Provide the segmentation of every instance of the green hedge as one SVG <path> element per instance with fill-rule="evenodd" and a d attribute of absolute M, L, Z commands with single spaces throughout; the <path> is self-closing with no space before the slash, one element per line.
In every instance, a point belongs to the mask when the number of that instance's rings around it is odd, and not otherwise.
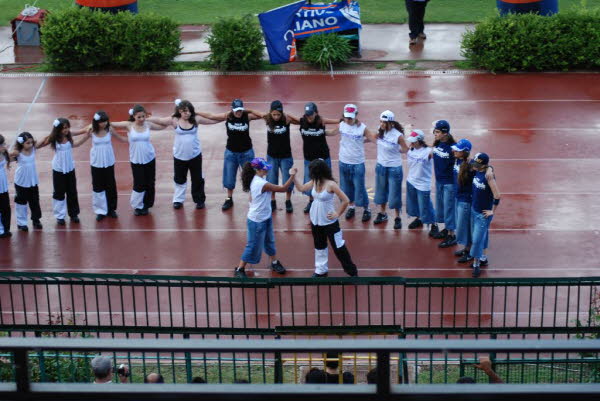
<path fill-rule="evenodd" d="M 352 53 L 352 48 L 348 39 L 333 33 L 314 35 L 307 39 L 300 52 L 302 60 L 317 66 L 323 70 L 328 70 L 334 66 L 345 64 L 349 59 Z"/>
<path fill-rule="evenodd" d="M 576 11 L 561 12 L 548 18 L 534 14 L 516 14 L 488 18 L 476 26 L 474 30 L 463 34 L 462 53 L 474 68 L 482 68 L 497 72 L 532 71 L 565 71 L 577 69 L 600 69 L 600 9 L 582 8 Z"/>
<path fill-rule="evenodd" d="M 211 52 L 209 57 L 209 61 L 214 68 L 225 71 L 240 71 L 255 70 L 259 69 L 262 64 L 262 60 L 264 48 L 262 32 L 258 25 L 256 18 L 249 15 L 239 18 L 227 18 L 221 19 L 212 26 L 211 32 L 207 39 Z"/>
<path fill-rule="evenodd" d="M 75 71 L 113 68 L 139 71 L 146 70 L 160 70 L 169 68 L 181 49 L 180 35 L 177 24 L 171 18 L 148 14 L 137 15 L 126 12 L 115 14 L 93 11 L 87 8 L 70 8 L 49 14 L 42 27 L 42 45 L 50 68 L 57 71 Z"/>

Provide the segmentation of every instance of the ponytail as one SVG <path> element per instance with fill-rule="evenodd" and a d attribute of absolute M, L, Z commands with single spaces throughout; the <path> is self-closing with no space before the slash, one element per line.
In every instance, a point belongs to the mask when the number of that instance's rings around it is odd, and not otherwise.
<path fill-rule="evenodd" d="M 457 180 L 460 187 L 466 187 L 471 185 L 472 176 L 471 178 L 470 175 L 471 167 L 469 163 L 469 151 L 465 150 L 462 153 L 462 162 L 459 169 Z"/>
<path fill-rule="evenodd" d="M 256 173 L 256 171 L 252 166 L 250 162 L 246 162 L 243 167 L 242 169 L 241 178 L 242 184 L 242 188 L 244 192 L 249 192 L 251 183 Z"/>

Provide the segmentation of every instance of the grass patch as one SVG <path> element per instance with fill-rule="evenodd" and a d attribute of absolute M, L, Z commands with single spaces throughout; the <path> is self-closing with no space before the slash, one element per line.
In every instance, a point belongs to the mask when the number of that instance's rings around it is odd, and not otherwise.
<path fill-rule="evenodd" d="M 468 60 L 457 60 L 459 61 L 454 61 L 454 67 L 457 69 L 469 70 L 474 69 L 478 69 L 472 65 Z"/>

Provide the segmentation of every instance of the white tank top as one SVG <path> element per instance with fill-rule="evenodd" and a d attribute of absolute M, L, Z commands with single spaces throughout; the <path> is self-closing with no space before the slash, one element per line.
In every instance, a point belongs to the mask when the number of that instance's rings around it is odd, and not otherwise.
<path fill-rule="evenodd" d="M 3 193 L 8 192 L 8 182 L 6 172 L 6 166 L 7 162 L 4 154 L 0 152 L 0 193 Z"/>
<path fill-rule="evenodd" d="M 90 150 L 90 161 L 92 167 L 100 168 L 104 168 L 112 166 L 115 164 L 115 157 L 111 141 L 111 134 L 109 131 L 105 136 L 101 137 L 96 135 L 97 134 L 92 134 L 92 146 Z"/>
<path fill-rule="evenodd" d="M 30 155 L 26 155 L 21 152 L 17 158 L 18 165 L 16 169 L 14 179 L 14 183 L 22 187 L 32 187 L 38 185 L 38 176 L 35 163 L 35 149 L 33 149 Z"/>
<path fill-rule="evenodd" d="M 187 161 L 197 157 L 201 152 L 201 144 L 197 134 L 198 134 L 198 126 L 196 125 L 189 129 L 183 129 L 178 125 L 175 129 L 175 140 L 173 148 L 173 154 L 176 159 Z"/>
<path fill-rule="evenodd" d="M 132 127 L 128 133 L 130 161 L 136 164 L 147 164 L 155 158 L 155 151 L 153 146 L 150 142 L 150 129 L 148 125 L 144 125 L 145 129 L 142 133 L 138 132 Z"/>
<path fill-rule="evenodd" d="M 394 128 L 384 133 L 383 138 L 377 138 L 377 162 L 384 167 L 398 167 L 402 166 L 401 149 L 400 145 L 398 143 L 398 139 L 403 134 Z"/>
<path fill-rule="evenodd" d="M 54 156 L 52 160 L 52 166 L 53 170 L 64 174 L 68 173 L 74 170 L 74 163 L 72 153 L 72 144 L 69 142 L 63 143 L 65 144 L 56 143 L 55 148 L 55 152 Z"/>
<path fill-rule="evenodd" d="M 346 164 L 360 164 L 365 162 L 364 141 L 364 133 L 366 126 L 363 122 L 359 126 L 355 125 L 349 125 L 344 122 L 340 122 L 339 129 L 341 136 L 339 154 L 339 161 Z"/>
<path fill-rule="evenodd" d="M 428 147 L 423 147 L 419 149 L 410 149 L 407 154 L 407 162 L 409 170 L 407 178 L 407 182 L 411 183 L 418 191 L 431 191 L 431 184 L 433 161 L 429 156 L 433 150 Z"/>
<path fill-rule="evenodd" d="M 310 195 L 314 198 L 310 211 L 310 220 L 313 225 L 324 226 L 334 223 L 337 219 L 329 220 L 327 214 L 331 212 L 335 212 L 334 198 L 334 194 L 324 190 L 318 193 L 316 191 L 316 185 L 314 185 Z"/>

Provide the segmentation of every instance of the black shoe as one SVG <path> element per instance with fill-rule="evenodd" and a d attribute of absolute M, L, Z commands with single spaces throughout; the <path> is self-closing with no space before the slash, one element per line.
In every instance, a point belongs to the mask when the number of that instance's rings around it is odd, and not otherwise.
<path fill-rule="evenodd" d="M 235 268 L 234 273 L 234 277 L 239 278 L 247 278 L 247 277 L 246 273 L 244 269 L 241 269 Z"/>
<path fill-rule="evenodd" d="M 175 209 L 179 209 L 184 205 L 180 202 L 174 202 L 173 204 L 173 208 Z"/>
<path fill-rule="evenodd" d="M 489 262 L 487 258 L 485 260 L 481 260 L 480 258 L 480 266 L 486 266 L 490 263 Z"/>
<path fill-rule="evenodd" d="M 143 208 L 139 210 L 141 214 L 139 215 L 145 216 L 149 214 L 149 208 Z"/>
<path fill-rule="evenodd" d="M 317 274 L 316 272 L 314 273 L 313 273 L 311 277 L 314 278 L 324 277 L 328 277 L 328 273 L 321 274 Z"/>
<path fill-rule="evenodd" d="M 374 219 L 374 224 L 377 225 L 388 221 L 388 217 L 387 214 L 383 213 L 378 213 L 375 220 Z"/>
<path fill-rule="evenodd" d="M 460 250 L 454 252 L 454 256 L 459 257 L 463 256 L 468 254 L 470 252 L 466 249 L 464 248 Z"/>
<path fill-rule="evenodd" d="M 445 248 L 453 246 L 457 244 L 456 236 L 454 235 L 448 235 L 445 240 L 438 245 L 441 248 Z"/>
<path fill-rule="evenodd" d="M 346 213 L 345 216 L 345 218 L 346 220 L 351 219 L 355 216 L 355 208 L 349 208 Z"/>
<path fill-rule="evenodd" d="M 106 216 L 101 214 L 97 214 L 96 217 L 96 221 L 99 222 L 103 220 Z"/>
<path fill-rule="evenodd" d="M 286 272 L 286 271 L 285 267 L 281 264 L 279 260 L 278 259 L 275 263 L 271 263 L 271 267 L 272 271 L 273 271 L 280 274 L 285 274 Z"/>
<path fill-rule="evenodd" d="M 64 219 L 57 219 L 56 221 L 58 225 L 64 226 L 66 223 Z"/>
<path fill-rule="evenodd" d="M 276 200 L 271 200 L 271 206 L 272 212 L 275 212 L 277 209 L 277 205 Z"/>
<path fill-rule="evenodd" d="M 196 208 L 197 210 L 204 209 L 205 207 L 205 202 L 200 202 L 196 204 Z"/>
<path fill-rule="evenodd" d="M 43 226 L 39 220 L 34 220 L 33 219 L 32 224 L 35 229 L 43 229 Z"/>
<path fill-rule="evenodd" d="M 431 227 L 428 235 L 430 236 L 428 237 L 433 237 L 439 233 L 439 230 L 437 224 L 431 224 Z"/>
<path fill-rule="evenodd" d="M 440 239 L 444 240 L 447 239 L 448 235 L 448 231 L 447 229 L 443 229 L 436 234 L 432 236 L 435 239 Z"/>
<path fill-rule="evenodd" d="M 233 202 L 232 198 L 227 198 L 223 204 L 222 207 L 222 211 L 225 211 L 229 209 L 233 206 Z"/>
<path fill-rule="evenodd" d="M 72 223 L 80 223 L 80 220 L 78 216 L 73 216 L 75 217 L 70 217 L 71 224 Z"/>
<path fill-rule="evenodd" d="M 362 218 L 362 222 L 366 222 L 370 220 L 371 218 L 371 211 L 369 210 L 364 210 L 363 213 Z"/>
<path fill-rule="evenodd" d="M 287 213 L 293 213 L 293 208 L 291 200 L 286 200 L 285 203 L 285 208 Z"/>
<path fill-rule="evenodd" d="M 311 208 L 312 204 L 313 201 L 309 201 L 303 210 L 304 213 L 309 213 Z"/>
<path fill-rule="evenodd" d="M 5 232 L 2 234 L 0 234 L 0 238 L 8 238 L 12 236 L 12 233 L 8 231 L 9 232 Z"/>
<path fill-rule="evenodd" d="M 17 226 L 18 228 L 18 230 L 25 232 L 29 231 L 28 230 L 28 226 L 24 225 L 25 226 Z"/>
<path fill-rule="evenodd" d="M 408 227 L 410 229 L 415 229 L 423 227 L 423 225 L 422 221 L 418 218 L 417 218 L 411 222 Z"/>
<path fill-rule="evenodd" d="M 464 255 L 460 257 L 457 261 L 459 263 L 467 263 L 473 261 L 474 259 L 475 258 L 471 257 L 469 253 L 465 253 Z"/>
<path fill-rule="evenodd" d="M 108 212 L 107 216 L 113 218 L 117 218 L 118 216 L 118 215 L 115 210 L 112 210 Z"/>
<path fill-rule="evenodd" d="M 478 278 L 480 276 L 481 272 L 480 267 L 478 266 L 473 265 L 471 266 L 473 270 L 472 273 L 472 277 L 474 278 Z"/>
<path fill-rule="evenodd" d="M 396 230 L 400 230 L 402 227 L 402 221 L 400 217 L 396 217 L 394 220 L 394 224 L 393 228 Z"/>

